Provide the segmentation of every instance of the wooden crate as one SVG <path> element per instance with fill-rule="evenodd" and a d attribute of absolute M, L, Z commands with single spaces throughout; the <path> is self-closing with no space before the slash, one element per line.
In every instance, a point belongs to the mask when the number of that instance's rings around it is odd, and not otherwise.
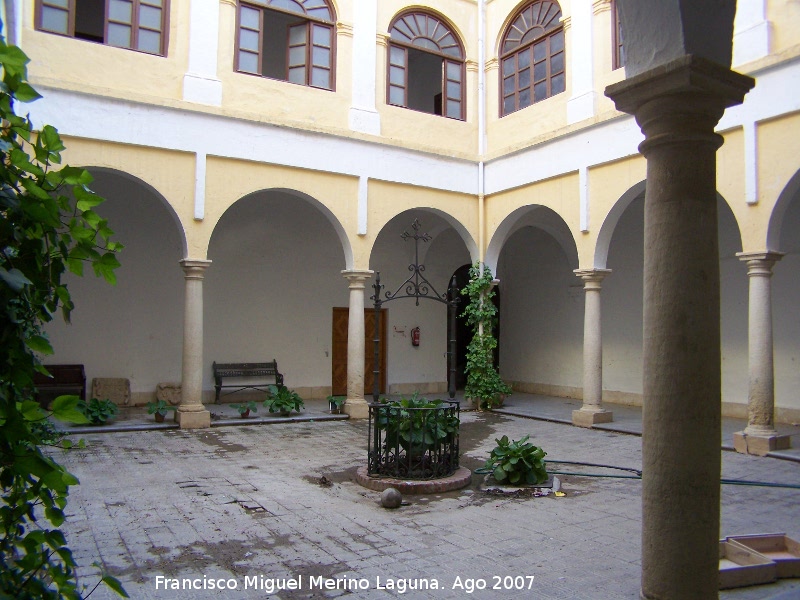
<path fill-rule="evenodd" d="M 777 567 L 776 563 L 760 554 L 737 543 L 733 543 L 726 540 L 720 540 L 719 547 L 719 589 L 727 589 L 774 582 L 777 578 Z"/>
<path fill-rule="evenodd" d="M 756 552 L 770 560 L 774 561 L 777 566 L 777 577 L 782 578 L 791 578 L 800 577 L 800 543 L 782 533 L 774 534 L 760 534 L 736 536 L 727 536 L 726 541 L 735 543 Z"/>

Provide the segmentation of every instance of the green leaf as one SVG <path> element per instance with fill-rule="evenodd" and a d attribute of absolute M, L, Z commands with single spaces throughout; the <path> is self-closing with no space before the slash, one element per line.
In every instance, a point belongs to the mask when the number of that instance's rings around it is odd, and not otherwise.
<path fill-rule="evenodd" d="M 40 335 L 35 335 L 25 340 L 26 346 L 35 352 L 49 355 L 55 353 L 47 338 Z"/>
<path fill-rule="evenodd" d="M 506 471 L 502 469 L 503 468 L 499 466 L 493 470 L 493 475 L 495 480 L 499 483 L 503 482 L 507 477 Z"/>
<path fill-rule="evenodd" d="M 83 412 L 78 407 L 81 401 L 79 397 L 74 395 L 63 395 L 57 397 L 51 404 L 50 409 L 54 417 L 62 421 L 78 424 L 88 424 L 89 420 Z"/>
<path fill-rule="evenodd" d="M 47 414 L 44 412 L 39 403 L 33 400 L 26 400 L 20 404 L 20 412 L 26 421 L 41 421 L 47 418 Z"/>
<path fill-rule="evenodd" d="M 109 575 L 102 576 L 102 582 L 106 584 L 110 588 L 120 596 L 124 598 L 129 598 L 129 596 L 123 587 L 119 580 Z"/>
<path fill-rule="evenodd" d="M 25 102 L 30 102 L 42 97 L 37 93 L 33 87 L 26 83 L 20 83 L 16 88 L 15 93 L 15 97 L 18 101 Z"/>

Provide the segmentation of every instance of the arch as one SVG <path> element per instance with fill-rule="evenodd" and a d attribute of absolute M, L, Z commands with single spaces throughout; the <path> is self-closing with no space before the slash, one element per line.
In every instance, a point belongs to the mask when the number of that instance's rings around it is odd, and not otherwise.
<path fill-rule="evenodd" d="M 380 230 L 373 239 L 372 248 L 370 248 L 370 262 L 374 250 L 375 244 L 380 234 L 391 221 L 405 213 L 412 213 L 416 211 L 427 212 L 442 218 L 445 221 L 454 229 L 464 243 L 470 256 L 472 262 L 478 261 L 479 251 L 477 243 L 465 226 L 459 221 L 448 213 L 439 209 L 432 207 L 415 207 L 404 210 L 390 217 L 382 226 Z M 438 236 L 445 228 L 433 226 L 434 228 L 427 228 L 429 233 L 432 231 Z"/>
<path fill-rule="evenodd" d="M 607 264 L 609 250 L 614 231 L 622 215 L 631 203 L 645 193 L 646 181 L 641 181 L 630 188 L 623 194 L 610 210 L 603 222 L 599 231 L 594 254 L 593 267 L 597 269 L 605 269 Z"/>
<path fill-rule="evenodd" d="M 767 232 L 766 243 L 766 249 L 770 251 L 780 251 L 780 245 L 781 231 L 785 214 L 787 209 L 795 199 L 800 198 L 800 170 L 798 170 L 789 180 L 781 192 L 770 216 Z"/>
<path fill-rule="evenodd" d="M 335 22 L 335 13 L 331 4 L 326 0 L 259 0 L 264 4 L 273 8 L 282 9 L 289 12 L 313 17 L 330 22 Z"/>
<path fill-rule="evenodd" d="M 644 195 L 646 182 L 641 181 L 630 188 L 621 196 L 608 213 L 600 228 L 595 248 L 593 263 L 593 268 L 600 269 L 607 269 L 608 253 L 614 232 L 623 214 L 633 201 Z M 727 209 L 726 213 L 731 217 L 735 226 L 739 242 L 739 247 L 741 251 L 741 229 L 735 214 L 731 209 L 727 202 L 721 195 L 717 194 L 718 206 L 723 205 Z"/>
<path fill-rule="evenodd" d="M 524 5 L 511 16 L 504 28 L 498 48 L 500 67 L 500 115 L 504 116 L 562 92 L 566 90 L 565 39 L 561 9 L 556 0 L 535 0 Z"/>
<path fill-rule="evenodd" d="M 112 168 L 105 167 L 83 166 L 90 173 L 102 173 L 116 176 L 140 186 L 148 191 L 159 200 L 174 224 L 178 232 L 181 246 L 181 255 L 187 258 L 188 248 L 188 244 L 186 230 L 179 216 L 172 205 L 158 190 L 148 183 L 136 176 L 120 170 Z M 111 225 L 113 230 L 113 222 Z"/>
<path fill-rule="evenodd" d="M 214 235 L 214 232 L 222 221 L 225 215 L 240 201 L 251 196 L 264 193 L 275 192 L 284 193 L 302 200 L 313 206 L 323 215 L 333 228 L 341 244 L 345 260 L 344 270 L 350 270 L 355 268 L 352 245 L 346 231 L 339 220 L 330 209 L 317 199 L 303 192 L 287 188 L 265 188 L 260 190 L 256 190 L 243 196 L 231 204 L 220 216 L 209 237 L 209 244 Z"/>
<path fill-rule="evenodd" d="M 426 9 L 409 9 L 398 14 L 392 21 L 389 28 L 390 40 L 436 52 L 460 60 L 464 60 L 464 48 L 459 35 L 455 33 L 455 29 L 444 17 Z"/>
<path fill-rule="evenodd" d="M 498 227 L 488 245 L 483 262 L 496 274 L 498 261 L 504 244 L 512 234 L 526 226 L 531 226 L 543 230 L 554 238 L 563 250 L 572 268 L 577 269 L 579 264 L 577 245 L 570 229 L 561 216 L 550 208 L 540 205 L 529 205 L 518 208 L 507 216 Z"/>

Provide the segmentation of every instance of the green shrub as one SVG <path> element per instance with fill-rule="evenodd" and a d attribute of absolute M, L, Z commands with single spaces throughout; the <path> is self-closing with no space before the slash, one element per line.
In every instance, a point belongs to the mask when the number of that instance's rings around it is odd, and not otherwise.
<path fill-rule="evenodd" d="M 451 411 L 429 409 L 440 409 L 444 401 L 420 398 L 416 392 L 410 399 L 403 398 L 398 401 L 384 401 L 385 408 L 380 408 L 376 419 L 378 429 L 386 431 L 386 443 L 388 447 L 400 447 L 414 455 L 419 455 L 427 451 L 435 451 L 459 432 L 459 418 Z"/>
<path fill-rule="evenodd" d="M 546 469 L 546 464 L 543 459 L 546 454 L 541 448 L 528 442 L 529 436 L 524 437 L 516 441 L 510 441 L 506 435 L 496 440 L 497 444 L 483 468 L 491 471 L 497 483 L 514 485 L 525 484 L 538 484 L 547 481 L 548 477 Z"/>
<path fill-rule="evenodd" d="M 108 420 L 117 415 L 118 411 L 117 405 L 108 399 L 100 400 L 93 398 L 88 402 L 81 400 L 78 404 L 78 408 L 86 417 L 91 425 L 96 425 L 105 424 Z"/>
<path fill-rule="evenodd" d="M 301 397 L 295 392 L 284 386 L 279 387 L 275 385 L 269 385 L 267 397 L 263 404 L 272 413 L 291 412 L 292 410 L 299 411 L 304 407 L 304 403 Z"/>

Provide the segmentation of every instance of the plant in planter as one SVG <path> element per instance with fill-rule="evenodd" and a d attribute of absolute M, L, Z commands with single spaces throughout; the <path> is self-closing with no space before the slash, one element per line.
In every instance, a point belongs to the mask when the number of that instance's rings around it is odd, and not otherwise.
<path fill-rule="evenodd" d="M 346 400 L 346 396 L 337 396 L 329 395 L 326 400 L 329 402 L 330 412 L 334 414 L 337 414 L 341 412 L 341 407 L 345 404 Z"/>
<path fill-rule="evenodd" d="M 489 458 L 483 468 L 491 472 L 497 484 L 513 485 L 532 484 L 540 484 L 548 480 L 545 461 L 543 459 L 546 454 L 541 448 L 528 442 L 529 436 L 525 436 L 519 440 L 511 441 L 505 434 L 502 438 L 496 439 L 497 445 L 491 452 Z"/>
<path fill-rule="evenodd" d="M 469 297 L 469 302 L 462 314 L 466 319 L 468 325 L 473 327 L 474 335 L 467 348 L 465 372 L 467 376 L 465 388 L 465 397 L 473 399 L 479 409 L 489 409 L 501 405 L 506 396 L 511 394 L 511 388 L 503 381 L 494 365 L 494 352 L 498 344 L 492 332 L 497 320 L 497 309 L 492 300 L 495 294 L 492 283 L 493 279 L 490 269 L 484 265 L 482 270 L 477 263 L 470 268 L 470 280 L 460 293 Z"/>
<path fill-rule="evenodd" d="M 257 406 L 256 402 L 252 401 L 247 401 L 249 402 L 238 404 L 231 404 L 230 406 L 238 411 L 241 418 L 245 418 L 249 417 L 251 411 L 253 412 L 257 412 Z"/>
<path fill-rule="evenodd" d="M 459 430 L 459 417 L 451 411 L 429 410 L 442 408 L 442 400 L 428 400 L 415 393 L 411 398 L 385 402 L 387 410 L 380 410 L 376 419 L 378 429 L 386 431 L 385 443 L 389 447 L 402 447 L 411 457 L 418 457 L 429 451 L 435 452 L 457 435 Z"/>
<path fill-rule="evenodd" d="M 167 413 L 171 411 L 176 411 L 177 407 L 169 404 L 163 400 L 154 401 L 148 402 L 146 406 L 149 414 L 154 415 L 155 421 L 158 422 L 164 422 Z"/>
<path fill-rule="evenodd" d="M 304 403 L 301 397 L 295 392 L 284 386 L 279 387 L 271 384 L 268 388 L 267 398 L 262 405 L 268 407 L 269 413 L 278 413 L 284 417 L 294 411 L 299 411 L 304 407 Z"/>
<path fill-rule="evenodd" d="M 118 409 L 117 405 L 108 399 L 100 400 L 93 398 L 87 402 L 83 400 L 79 401 L 77 405 L 78 410 L 82 412 L 92 425 L 97 425 L 104 424 L 118 413 Z"/>

